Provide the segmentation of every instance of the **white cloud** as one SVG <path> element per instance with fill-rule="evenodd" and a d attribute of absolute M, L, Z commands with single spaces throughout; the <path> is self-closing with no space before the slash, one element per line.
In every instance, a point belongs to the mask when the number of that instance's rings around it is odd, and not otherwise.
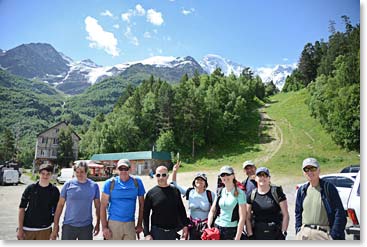
<path fill-rule="evenodd" d="M 283 58 L 283 61 L 287 62 L 288 60 L 288 58 Z"/>
<path fill-rule="evenodd" d="M 106 16 L 113 17 L 113 14 L 108 10 L 106 10 L 100 14 L 103 16 Z"/>
<path fill-rule="evenodd" d="M 136 46 L 139 46 L 139 42 L 136 36 L 135 37 L 131 31 L 131 28 L 129 27 L 127 27 L 126 32 L 125 30 L 124 36 L 128 39 L 130 43 Z"/>
<path fill-rule="evenodd" d="M 135 8 L 136 14 L 136 15 L 143 16 L 145 15 L 145 9 L 141 6 L 143 5 L 137 4 Z"/>
<path fill-rule="evenodd" d="M 121 16 L 122 20 L 129 23 L 130 21 L 130 19 L 133 14 L 131 10 L 128 11 L 128 12 L 121 14 Z"/>
<path fill-rule="evenodd" d="M 153 9 L 149 9 L 147 12 L 147 21 L 153 24 L 153 25 L 157 25 L 158 26 L 162 25 L 164 21 L 162 15 L 162 13 L 161 12 L 157 12 L 157 11 Z"/>
<path fill-rule="evenodd" d="M 119 24 L 115 24 L 112 26 L 116 29 L 119 29 L 120 28 Z"/>
<path fill-rule="evenodd" d="M 104 31 L 102 27 L 98 24 L 98 21 L 94 18 L 89 16 L 85 18 L 85 26 L 87 33 L 88 31 L 88 35 L 87 39 L 92 42 L 90 42 L 89 45 L 91 48 L 95 48 L 102 49 L 109 54 L 113 56 L 119 56 L 119 51 L 117 47 L 118 42 L 113 33 Z"/>
<path fill-rule="evenodd" d="M 195 13 L 195 9 L 193 8 L 192 8 L 189 10 L 187 10 L 183 8 L 181 12 L 183 15 L 188 15 L 193 13 L 194 11 Z"/>
<path fill-rule="evenodd" d="M 152 37 L 150 32 L 146 32 L 143 34 L 144 38 L 151 38 Z"/>
<path fill-rule="evenodd" d="M 156 49 L 159 54 L 162 54 L 163 52 L 163 50 L 159 48 Z"/>

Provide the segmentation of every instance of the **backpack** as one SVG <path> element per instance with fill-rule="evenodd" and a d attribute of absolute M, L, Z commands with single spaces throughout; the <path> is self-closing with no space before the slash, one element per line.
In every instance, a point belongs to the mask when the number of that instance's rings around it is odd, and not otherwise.
<path fill-rule="evenodd" d="M 115 177 L 113 177 L 111 181 L 109 190 L 110 192 L 109 200 L 111 203 L 112 192 L 114 188 L 115 184 Z M 134 176 L 130 176 L 133 180 L 135 187 L 136 188 L 138 188 L 138 183 L 135 177 Z"/>
<path fill-rule="evenodd" d="M 277 190 L 277 188 L 281 188 L 281 186 L 271 185 L 271 193 L 274 199 L 279 206 L 279 198 Z M 254 189 L 253 189 L 250 196 L 251 200 L 251 202 L 253 202 L 255 198 L 257 192 L 257 188 L 256 188 Z"/>
<path fill-rule="evenodd" d="M 210 190 L 206 190 L 206 194 L 210 205 L 211 206 L 213 202 L 212 193 Z M 192 187 L 188 189 L 187 190 L 185 194 L 186 200 L 189 200 L 189 196 L 190 192 L 195 188 L 193 187 Z"/>

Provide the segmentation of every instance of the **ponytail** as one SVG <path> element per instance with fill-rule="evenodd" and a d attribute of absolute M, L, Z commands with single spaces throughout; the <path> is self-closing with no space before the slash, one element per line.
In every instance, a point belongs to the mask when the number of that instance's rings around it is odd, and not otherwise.
<path fill-rule="evenodd" d="M 237 185 L 237 181 L 234 177 L 233 181 L 235 190 L 234 192 L 234 196 L 237 197 L 239 193 L 238 190 Z"/>

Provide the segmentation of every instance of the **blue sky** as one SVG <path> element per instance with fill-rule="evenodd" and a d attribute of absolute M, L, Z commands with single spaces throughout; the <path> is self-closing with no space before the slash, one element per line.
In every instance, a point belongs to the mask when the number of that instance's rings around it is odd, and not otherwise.
<path fill-rule="evenodd" d="M 330 19 L 335 21 L 337 30 L 344 30 L 344 25 L 340 16 L 345 15 L 349 16 L 353 25 L 360 22 L 360 2 L 356 0 L 190 0 L 148 0 L 144 1 L 122 0 L 0 0 L 0 49 L 7 50 L 24 43 L 39 42 L 51 44 L 58 50 L 76 60 L 89 58 L 98 64 L 106 66 L 131 61 L 141 60 L 153 56 L 192 56 L 199 61 L 207 54 L 216 54 L 246 66 L 254 67 L 273 66 L 277 64 L 288 64 L 297 62 L 305 43 L 322 39 L 327 40 L 329 35 L 328 27 Z"/>

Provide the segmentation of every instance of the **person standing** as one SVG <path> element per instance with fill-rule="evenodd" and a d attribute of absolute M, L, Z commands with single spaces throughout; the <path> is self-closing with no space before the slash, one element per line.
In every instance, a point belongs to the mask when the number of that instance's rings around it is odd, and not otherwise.
<path fill-rule="evenodd" d="M 256 175 L 256 167 L 253 161 L 252 160 L 248 160 L 243 163 L 243 167 L 245 174 L 246 172 L 247 178 L 241 183 L 244 185 L 246 193 L 246 195 L 249 195 L 253 189 L 254 189 L 257 187 L 257 183 L 255 179 Z"/>
<path fill-rule="evenodd" d="M 308 182 L 300 187 L 297 192 L 295 211 L 296 240 L 345 240 L 345 228 L 347 221 L 346 214 L 336 187 L 332 184 L 320 178 L 320 166 L 318 162 L 315 158 L 307 158 L 302 162 L 302 167 L 304 175 L 307 178 Z"/>
<path fill-rule="evenodd" d="M 208 218 L 208 227 L 211 228 L 213 223 L 215 227 L 219 229 L 220 235 L 220 240 L 240 240 L 241 238 L 245 223 L 246 217 L 246 199 L 245 192 L 238 187 L 233 168 L 229 166 L 223 166 L 220 170 L 219 175 L 225 187 L 220 188 L 216 199 L 211 208 Z M 214 219 L 218 212 L 219 213 L 216 219 Z"/>
<path fill-rule="evenodd" d="M 21 197 L 21 201 L 19 206 L 17 238 L 19 240 L 49 240 L 52 230 L 53 219 L 60 193 L 57 187 L 50 183 L 51 177 L 53 170 L 53 166 L 49 164 L 42 164 L 39 169 L 39 181 L 33 184 L 27 186 Z"/>
<path fill-rule="evenodd" d="M 201 240 L 203 230 L 207 228 L 208 215 L 212 204 L 215 199 L 215 193 L 208 189 L 208 184 L 206 174 L 202 173 L 198 173 L 196 174 L 192 183 L 192 187 L 185 189 L 177 184 L 177 173 L 180 166 L 179 161 L 173 168 L 172 178 L 172 182 L 174 186 L 178 188 L 182 195 L 185 195 L 186 199 L 188 202 L 190 213 L 189 238 L 191 240 Z"/>
<path fill-rule="evenodd" d="M 247 196 L 247 211 L 246 228 L 249 240 L 285 240 L 287 235 L 287 231 L 289 223 L 289 216 L 286 196 L 280 186 L 271 185 L 270 178 L 270 171 L 265 167 L 261 167 L 256 170 L 256 181 L 258 186 Z"/>
<path fill-rule="evenodd" d="M 180 193 L 177 188 L 169 185 L 168 180 L 168 169 L 164 166 L 157 167 L 155 175 L 157 179 L 157 185 L 147 192 L 145 199 L 144 208 L 144 235 L 146 240 L 175 240 L 177 236 L 177 232 L 182 228 L 183 233 L 182 238 L 187 240 L 188 234 L 188 229 L 189 221 L 186 214 L 186 211 L 181 198 Z"/>
<path fill-rule="evenodd" d="M 100 227 L 100 193 L 98 184 L 87 177 L 88 171 L 88 166 L 87 162 L 81 161 L 74 165 L 73 169 L 77 178 L 67 181 L 62 188 L 54 219 L 54 229 L 51 235 L 51 239 L 56 240 L 59 232 L 59 221 L 65 204 L 66 202 L 66 207 L 62 229 L 61 240 L 93 240 L 93 232 L 95 237 L 99 233 Z M 96 224 L 93 228 L 92 204 L 94 203 L 96 213 Z"/>
<path fill-rule="evenodd" d="M 117 166 L 118 177 L 113 177 L 105 182 L 102 193 L 101 208 L 101 219 L 103 235 L 106 240 L 136 240 L 136 237 L 143 231 L 142 224 L 145 189 L 141 179 L 137 177 L 132 177 L 129 172 L 131 167 L 129 160 L 125 159 L 119 159 Z M 138 208 L 139 206 L 138 219 L 135 226 L 135 219 L 136 201 L 138 198 Z M 107 216 L 107 207 L 108 209 L 108 219 Z"/>

